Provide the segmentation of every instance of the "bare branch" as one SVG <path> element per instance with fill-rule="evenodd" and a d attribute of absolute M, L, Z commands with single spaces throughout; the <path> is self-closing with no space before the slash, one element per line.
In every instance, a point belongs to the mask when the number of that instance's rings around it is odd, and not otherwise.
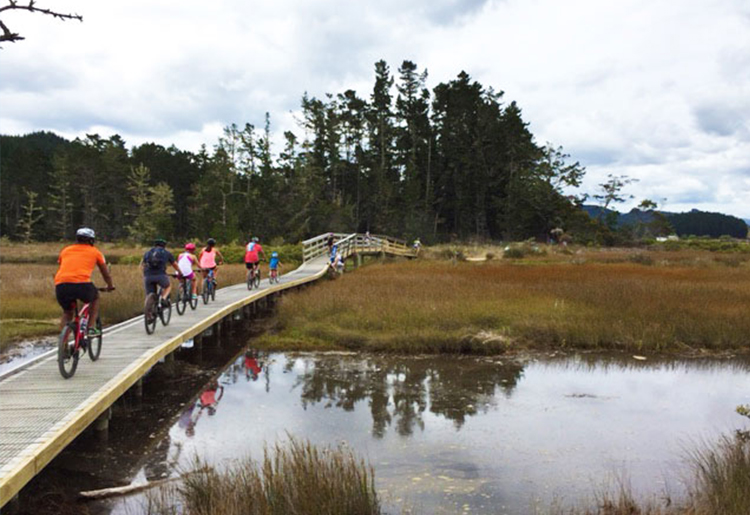
<path fill-rule="evenodd" d="M 12 10 L 20 10 L 47 15 L 60 20 L 74 20 L 83 21 L 83 17 L 77 14 L 65 13 L 60 12 L 49 9 L 37 7 L 35 0 L 29 0 L 28 3 L 19 4 L 17 0 L 7 0 L 7 4 L 0 6 L 0 13 Z M 13 42 L 25 39 L 17 33 L 11 32 L 9 28 L 0 20 L 0 29 L 2 29 L 2 33 L 0 36 L 0 42 L 8 41 Z"/>

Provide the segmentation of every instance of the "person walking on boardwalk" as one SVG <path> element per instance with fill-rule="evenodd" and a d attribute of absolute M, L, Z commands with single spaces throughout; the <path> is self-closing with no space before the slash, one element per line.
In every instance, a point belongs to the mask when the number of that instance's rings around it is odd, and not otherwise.
<path fill-rule="evenodd" d="M 171 265 L 177 273 L 180 278 L 182 275 L 173 255 L 166 248 L 166 240 L 162 238 L 158 238 L 154 240 L 153 247 L 144 254 L 141 264 L 144 278 L 144 286 L 147 297 L 149 293 L 157 294 L 157 285 L 162 287 L 161 298 L 162 305 L 166 305 L 169 294 L 171 290 L 171 284 L 166 271 L 167 264 Z"/>
<path fill-rule="evenodd" d="M 91 280 L 91 275 L 95 266 L 98 267 L 107 285 L 107 290 L 112 292 L 115 288 L 103 254 L 94 246 L 95 240 L 95 233 L 91 228 L 82 227 L 76 231 L 76 243 L 65 247 L 61 251 L 58 258 L 59 267 L 54 279 L 56 298 L 63 310 L 63 314 L 61 318 L 61 328 L 73 320 L 75 316 L 74 303 L 79 300 L 85 303 L 90 303 L 90 320 L 96 321 L 100 307 L 100 303 L 98 291 Z M 93 323 L 89 328 L 89 334 L 96 334 L 98 331 Z"/>
<path fill-rule="evenodd" d="M 202 272 L 203 280 L 202 288 L 205 288 L 205 281 L 208 276 L 209 271 L 214 270 L 214 281 L 217 281 L 217 266 L 223 264 L 224 259 L 221 253 L 216 246 L 216 240 L 210 237 L 207 241 L 207 246 L 201 250 L 198 260 Z"/>

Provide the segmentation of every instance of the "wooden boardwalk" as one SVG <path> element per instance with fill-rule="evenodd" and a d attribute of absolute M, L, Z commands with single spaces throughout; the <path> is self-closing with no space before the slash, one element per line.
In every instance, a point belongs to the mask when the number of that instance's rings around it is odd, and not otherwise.
<path fill-rule="evenodd" d="M 268 280 L 263 280 L 260 289 L 249 291 L 244 283 L 217 290 L 216 301 L 204 306 L 201 300 L 198 308 L 179 316 L 174 308 L 170 324 L 165 327 L 159 324 L 154 334 L 146 335 L 141 316 L 105 332 L 101 357 L 95 364 L 82 355 L 76 375 L 68 380 L 63 379 L 58 370 L 56 356 L 49 356 L 0 381 L 0 508 L 14 496 L 60 452 L 100 416 L 105 416 L 114 402 L 139 380 L 158 362 L 169 355 L 183 343 L 201 334 L 238 310 L 269 295 L 316 280 L 326 274 L 328 265 L 324 235 L 303 242 L 304 264 L 294 271 L 281 276 L 280 284 L 269 285 Z M 354 254 L 386 254 L 414 257 L 402 242 L 380 236 L 375 242 L 360 235 L 337 235 L 342 241 L 340 249 L 345 257 Z"/>

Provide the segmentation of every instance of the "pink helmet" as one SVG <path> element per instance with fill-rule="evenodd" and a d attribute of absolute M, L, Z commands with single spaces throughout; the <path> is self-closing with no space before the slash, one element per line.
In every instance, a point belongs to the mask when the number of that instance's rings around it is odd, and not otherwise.
<path fill-rule="evenodd" d="M 196 245 L 194 243 L 190 242 L 186 244 L 184 248 L 188 251 L 193 251 L 196 249 Z"/>

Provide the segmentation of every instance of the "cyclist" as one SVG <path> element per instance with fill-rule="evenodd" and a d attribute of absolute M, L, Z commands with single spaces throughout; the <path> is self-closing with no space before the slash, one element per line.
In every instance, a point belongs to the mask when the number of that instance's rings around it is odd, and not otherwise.
<path fill-rule="evenodd" d="M 207 245 L 200 253 L 198 259 L 203 278 L 203 283 L 202 287 L 205 287 L 205 281 L 208 276 L 209 271 L 214 270 L 214 281 L 217 277 L 217 266 L 224 263 L 224 258 L 216 246 L 216 240 L 210 237 L 207 241 Z"/>
<path fill-rule="evenodd" d="M 419 255 L 422 245 L 419 237 L 414 241 L 413 246 L 413 248 L 417 256 L 418 255 Z"/>
<path fill-rule="evenodd" d="M 95 233 L 91 228 L 83 227 L 76 231 L 76 243 L 65 247 L 61 251 L 58 258 L 59 268 L 54 278 L 56 298 L 63 310 L 63 314 L 61 318 L 61 328 L 67 324 L 75 318 L 74 302 L 78 300 L 90 304 L 90 320 L 96 321 L 100 306 L 98 291 L 91 280 L 91 275 L 95 266 L 98 267 L 107 285 L 107 290 L 111 291 L 115 289 L 103 254 L 94 246 L 95 240 Z M 90 335 L 99 335 L 94 323 L 90 324 L 88 331 Z"/>
<path fill-rule="evenodd" d="M 157 285 L 162 286 L 161 299 L 162 306 L 166 305 L 171 289 L 171 284 L 166 271 L 167 264 L 171 265 L 177 273 L 179 278 L 182 275 L 177 265 L 174 257 L 170 252 L 166 250 L 166 240 L 162 238 L 155 238 L 153 247 L 144 254 L 141 264 L 141 268 L 144 276 L 144 286 L 147 296 L 151 293 L 157 294 Z"/>
<path fill-rule="evenodd" d="M 259 253 L 263 254 L 264 260 L 266 257 L 263 249 L 259 242 L 259 238 L 253 236 L 246 246 L 246 251 L 244 259 L 247 270 L 247 275 L 246 280 L 250 281 L 250 278 L 254 276 L 259 265 Z"/>
<path fill-rule="evenodd" d="M 195 279 L 195 274 L 193 270 L 193 266 L 198 266 L 198 261 L 195 255 L 195 251 L 196 247 L 194 243 L 190 242 L 185 245 L 185 251 L 177 257 L 177 264 L 184 280 L 192 280 L 192 298 L 197 300 L 197 282 Z"/>
<path fill-rule="evenodd" d="M 278 269 L 282 267 L 282 265 L 278 256 L 278 252 L 274 251 L 273 251 L 271 255 L 271 258 L 269 262 L 269 274 L 274 271 L 278 274 Z"/>

